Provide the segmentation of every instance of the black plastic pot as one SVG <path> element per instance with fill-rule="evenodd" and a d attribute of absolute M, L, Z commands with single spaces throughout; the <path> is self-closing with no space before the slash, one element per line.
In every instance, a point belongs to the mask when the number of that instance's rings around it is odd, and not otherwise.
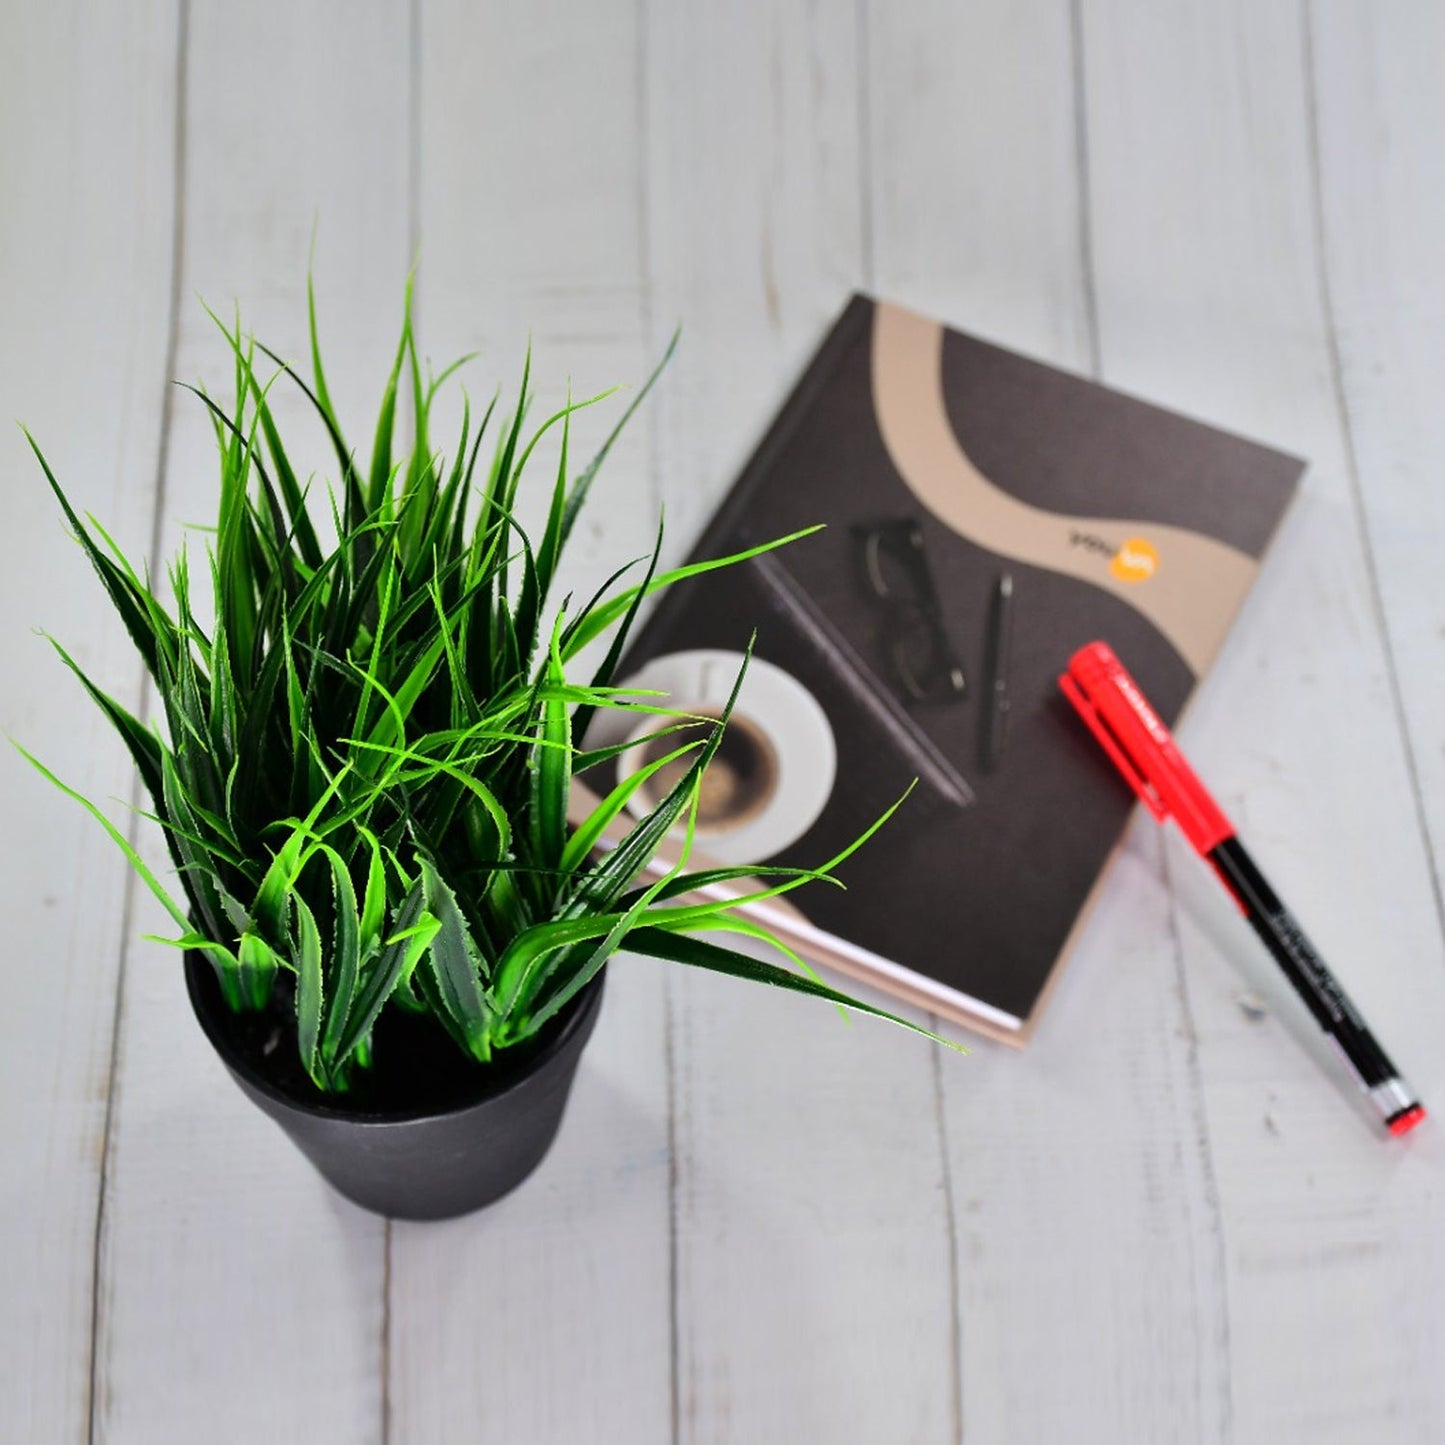
<path fill-rule="evenodd" d="M 279 1124 L 334 1188 L 363 1208 L 391 1217 L 422 1220 L 453 1217 L 482 1208 L 515 1188 L 538 1166 L 556 1137 L 581 1054 L 601 1010 L 604 974 L 584 989 L 527 1053 L 488 1069 L 476 1068 L 470 1089 L 444 1106 L 390 1110 L 349 1109 L 312 1089 L 313 1099 L 300 1098 L 267 1074 L 246 1044 L 237 1017 L 225 1005 L 211 963 L 193 952 L 184 960 L 188 992 L 199 1023 L 243 1092 Z"/>

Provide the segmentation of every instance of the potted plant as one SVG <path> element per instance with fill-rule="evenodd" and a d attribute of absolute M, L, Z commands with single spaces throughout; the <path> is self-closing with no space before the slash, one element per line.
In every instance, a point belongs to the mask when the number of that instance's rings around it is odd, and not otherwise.
<path fill-rule="evenodd" d="M 657 547 L 583 603 L 551 600 L 559 560 L 603 458 L 657 375 L 648 381 L 597 455 L 574 477 L 568 467 L 572 402 L 525 435 L 528 371 L 509 417 L 498 420 L 496 397 L 475 423 L 467 405 L 449 458 L 433 450 L 429 429 L 435 397 L 457 367 L 425 373 L 412 330 L 410 298 L 365 465 L 349 447 L 328 393 L 309 286 L 310 378 L 219 319 L 236 380 L 229 410 L 192 387 L 213 422 L 220 461 L 219 509 L 207 556 L 211 604 L 196 607 L 185 549 L 169 566 L 169 600 L 127 561 L 97 521 L 79 517 L 31 438 L 54 493 L 150 673 L 166 729 L 149 728 L 92 683 L 57 641 L 57 651 L 123 738 L 148 791 L 185 899 L 178 901 L 106 816 L 25 752 L 25 757 L 99 820 L 176 923 L 190 997 L 202 1027 L 244 1092 L 280 1123 L 330 1182 L 362 1206 L 399 1217 L 444 1217 L 480 1207 L 514 1186 L 539 1162 L 555 1135 L 580 1053 L 598 1015 L 606 962 L 620 949 L 737 975 L 876 1013 L 803 972 L 761 962 L 698 935 L 719 930 L 767 938 L 729 902 L 688 898 L 699 888 L 757 875 L 742 868 L 645 872 L 665 834 L 688 821 L 726 723 L 669 716 L 676 747 L 617 786 L 575 827 L 567 819 L 570 782 L 617 752 L 584 744 L 588 719 L 599 709 L 662 712 L 658 699 L 619 689 L 613 677 L 640 606 L 657 589 L 735 557 L 659 573 Z M 273 383 L 298 386 L 317 415 L 337 459 L 335 487 L 301 482 L 267 397 Z M 519 486 L 540 438 L 558 429 L 560 455 L 540 536 L 528 537 L 515 518 Z M 596 845 L 650 774 L 688 762 L 660 803 L 605 852 Z M 843 856 L 812 872 L 768 873 L 743 901 L 830 879 Z M 589 681 L 572 677 L 577 655 L 611 631 L 610 645 Z M 408 391 L 415 439 L 397 455 L 397 407 Z"/>

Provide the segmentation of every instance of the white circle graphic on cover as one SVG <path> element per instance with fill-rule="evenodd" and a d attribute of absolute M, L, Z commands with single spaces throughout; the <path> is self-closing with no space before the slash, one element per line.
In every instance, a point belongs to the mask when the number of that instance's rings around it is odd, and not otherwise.
<path fill-rule="evenodd" d="M 721 745 L 704 777 L 699 800 L 697 834 L 699 850 L 725 865 L 761 862 L 775 856 L 801 837 L 816 822 L 833 790 L 837 765 L 836 743 L 825 712 L 809 690 L 786 670 L 753 656 Z M 722 714 L 744 660 L 741 652 L 713 649 L 696 649 L 658 656 L 623 681 L 623 686 L 656 690 L 665 695 L 656 702 L 687 713 L 716 718 Z M 630 740 L 636 743 L 617 760 L 620 781 L 688 741 L 686 735 L 653 736 L 676 720 L 650 715 L 639 722 L 624 711 L 600 710 L 588 739 L 590 746 L 609 746 Z M 689 756 L 658 771 L 629 798 L 628 810 L 638 817 L 647 814 L 689 765 Z"/>

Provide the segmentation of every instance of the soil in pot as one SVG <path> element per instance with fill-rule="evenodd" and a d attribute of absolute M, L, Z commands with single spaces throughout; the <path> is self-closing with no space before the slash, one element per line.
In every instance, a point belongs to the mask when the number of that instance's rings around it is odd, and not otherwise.
<path fill-rule="evenodd" d="M 373 1031 L 372 1066 L 353 1071 L 351 1085 L 343 1094 L 320 1091 L 304 1069 L 297 1046 L 294 977 L 283 971 L 278 975 L 270 1004 L 265 1010 L 237 1013 L 221 1008 L 220 1017 L 229 1045 L 256 1073 L 297 1103 L 329 1110 L 381 1117 L 451 1111 L 495 1092 L 530 1071 L 535 1060 L 566 1023 L 566 1010 L 553 1028 L 498 1053 L 491 1065 L 483 1066 L 464 1053 L 432 1016 L 389 1007 L 382 1010 Z"/>

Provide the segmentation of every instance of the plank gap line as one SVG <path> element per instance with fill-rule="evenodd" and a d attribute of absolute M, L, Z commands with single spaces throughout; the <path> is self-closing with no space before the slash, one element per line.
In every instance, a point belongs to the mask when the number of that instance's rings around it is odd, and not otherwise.
<path fill-rule="evenodd" d="M 1416 753 L 1408 724 L 1395 649 L 1386 614 L 1377 560 L 1364 500 L 1356 442 L 1346 390 L 1326 242 L 1312 0 L 1301 0 L 1302 64 L 1305 103 L 1312 241 L 1315 253 L 1318 300 L 1325 339 L 1330 388 L 1345 458 L 1346 478 L 1367 580 L 1372 619 L 1380 641 L 1390 699 L 1410 785 L 1413 814 L 1428 866 L 1433 905 L 1438 928 L 1445 938 L 1445 904 L 1438 860 L 1426 813 Z"/>
<path fill-rule="evenodd" d="M 860 265 L 864 285 L 871 294 L 876 285 L 872 148 L 871 51 L 868 11 L 869 0 L 856 0 L 855 10 L 857 87 L 856 96 L 860 237 Z"/>
<path fill-rule="evenodd" d="M 1086 64 L 1082 0 L 1070 0 L 1070 47 L 1073 94 L 1074 148 L 1079 260 L 1086 338 L 1091 378 L 1102 380 L 1101 342 L 1093 238 L 1092 205 L 1087 114 Z"/>
<path fill-rule="evenodd" d="M 177 367 L 181 289 L 185 252 L 185 225 L 189 32 L 190 0 L 177 0 L 172 161 L 172 224 L 162 398 L 148 552 L 151 575 L 159 577 L 174 390 L 172 379 Z M 99 1385 L 105 1231 L 107 1223 L 107 1201 L 129 946 L 137 902 L 138 880 L 133 870 L 127 870 L 122 901 L 120 933 L 114 990 L 94 1229 L 91 1253 L 91 1290 L 86 1395 L 87 1440 L 93 1445 L 99 1440 L 100 1411 Z M 126 836 L 133 847 L 139 840 L 143 785 L 137 772 L 130 791 L 131 821 Z M 142 668 L 138 711 L 142 723 L 148 723 L 154 696 L 150 675 Z"/>
<path fill-rule="evenodd" d="M 671 1445 L 679 1445 L 681 1433 L 679 1229 L 679 1175 L 677 1145 L 678 1134 L 676 1102 L 677 1077 L 675 1048 L 673 981 L 669 978 L 664 981 L 664 1042 L 667 1097 L 668 1211 L 668 1256 L 669 1306 L 668 1329 L 670 1364 L 669 1403 Z"/>
<path fill-rule="evenodd" d="M 379 1344 L 380 1436 L 381 1445 L 389 1445 L 392 1435 L 391 1361 L 392 1357 L 392 1306 L 393 1220 L 387 1217 L 383 1225 L 382 1303 Z"/>
<path fill-rule="evenodd" d="M 1219 1285 L 1219 1314 L 1216 1330 L 1224 1371 L 1220 1399 L 1221 1440 L 1234 1439 L 1234 1414 L 1230 1301 L 1228 1287 L 1228 1263 L 1222 1197 L 1218 1181 L 1200 1056 L 1199 1033 L 1185 961 L 1185 952 L 1173 875 L 1163 833 L 1156 830 L 1155 842 L 1159 857 L 1159 871 L 1165 886 L 1168 902 L 1166 913 L 1169 943 L 1182 1014 L 1189 1035 L 1185 1055 L 1186 1077 L 1203 1185 L 1203 1201 L 1209 1215 L 1208 1229 L 1214 1257 L 1211 1264 Z M 1197 1292 L 1197 1275 L 1190 1271 L 1195 1284 L 1196 1319 L 1201 1302 Z M 1196 1375 L 1196 1382 L 1202 1387 L 1202 1380 Z"/>
<path fill-rule="evenodd" d="M 637 141 L 636 187 L 634 196 L 638 282 L 638 325 L 650 365 L 656 350 L 656 303 L 651 230 L 654 217 L 651 178 L 653 151 L 651 143 L 652 95 L 649 70 L 651 54 L 649 42 L 651 15 L 649 0 L 636 0 L 634 46 L 634 119 Z M 663 979 L 663 1036 L 666 1113 L 667 1182 L 668 1438 L 677 1445 L 681 1436 L 679 1196 L 676 1029 L 676 1003 L 671 976 Z M 645 466 L 653 513 L 661 520 L 663 506 L 659 427 L 654 413 L 645 418 Z"/>
<path fill-rule="evenodd" d="M 408 91 L 407 114 L 407 230 L 409 255 L 408 266 L 414 268 L 418 265 L 422 243 L 420 202 L 422 167 L 421 77 L 422 63 L 421 25 L 421 0 L 409 0 L 407 22 L 407 75 Z M 420 318 L 420 308 L 414 291 L 413 296 L 413 317 Z M 414 330 L 419 335 L 420 325 L 418 319 Z"/>
<path fill-rule="evenodd" d="M 638 0 L 635 23 L 634 56 L 634 104 L 638 152 L 635 196 L 639 323 L 648 364 L 652 366 L 657 346 L 651 226 L 653 218 L 651 179 L 652 150 L 650 133 L 652 100 L 649 74 L 650 52 L 648 42 L 650 11 L 648 0 Z M 663 505 L 657 422 L 649 415 L 646 426 L 648 482 L 654 515 L 660 517 Z"/>
<path fill-rule="evenodd" d="M 963 1402 L 962 1379 L 963 1340 L 957 1219 L 955 1209 L 955 1193 L 942 1076 L 941 1046 L 927 1041 L 931 1064 L 934 1109 L 938 1135 L 945 1217 L 945 1234 L 949 1274 L 950 1318 L 950 1363 L 949 1370 L 951 1430 L 953 1445 L 963 1445 Z M 937 1015 L 929 1014 L 929 1027 L 936 1032 L 942 1027 Z"/>

